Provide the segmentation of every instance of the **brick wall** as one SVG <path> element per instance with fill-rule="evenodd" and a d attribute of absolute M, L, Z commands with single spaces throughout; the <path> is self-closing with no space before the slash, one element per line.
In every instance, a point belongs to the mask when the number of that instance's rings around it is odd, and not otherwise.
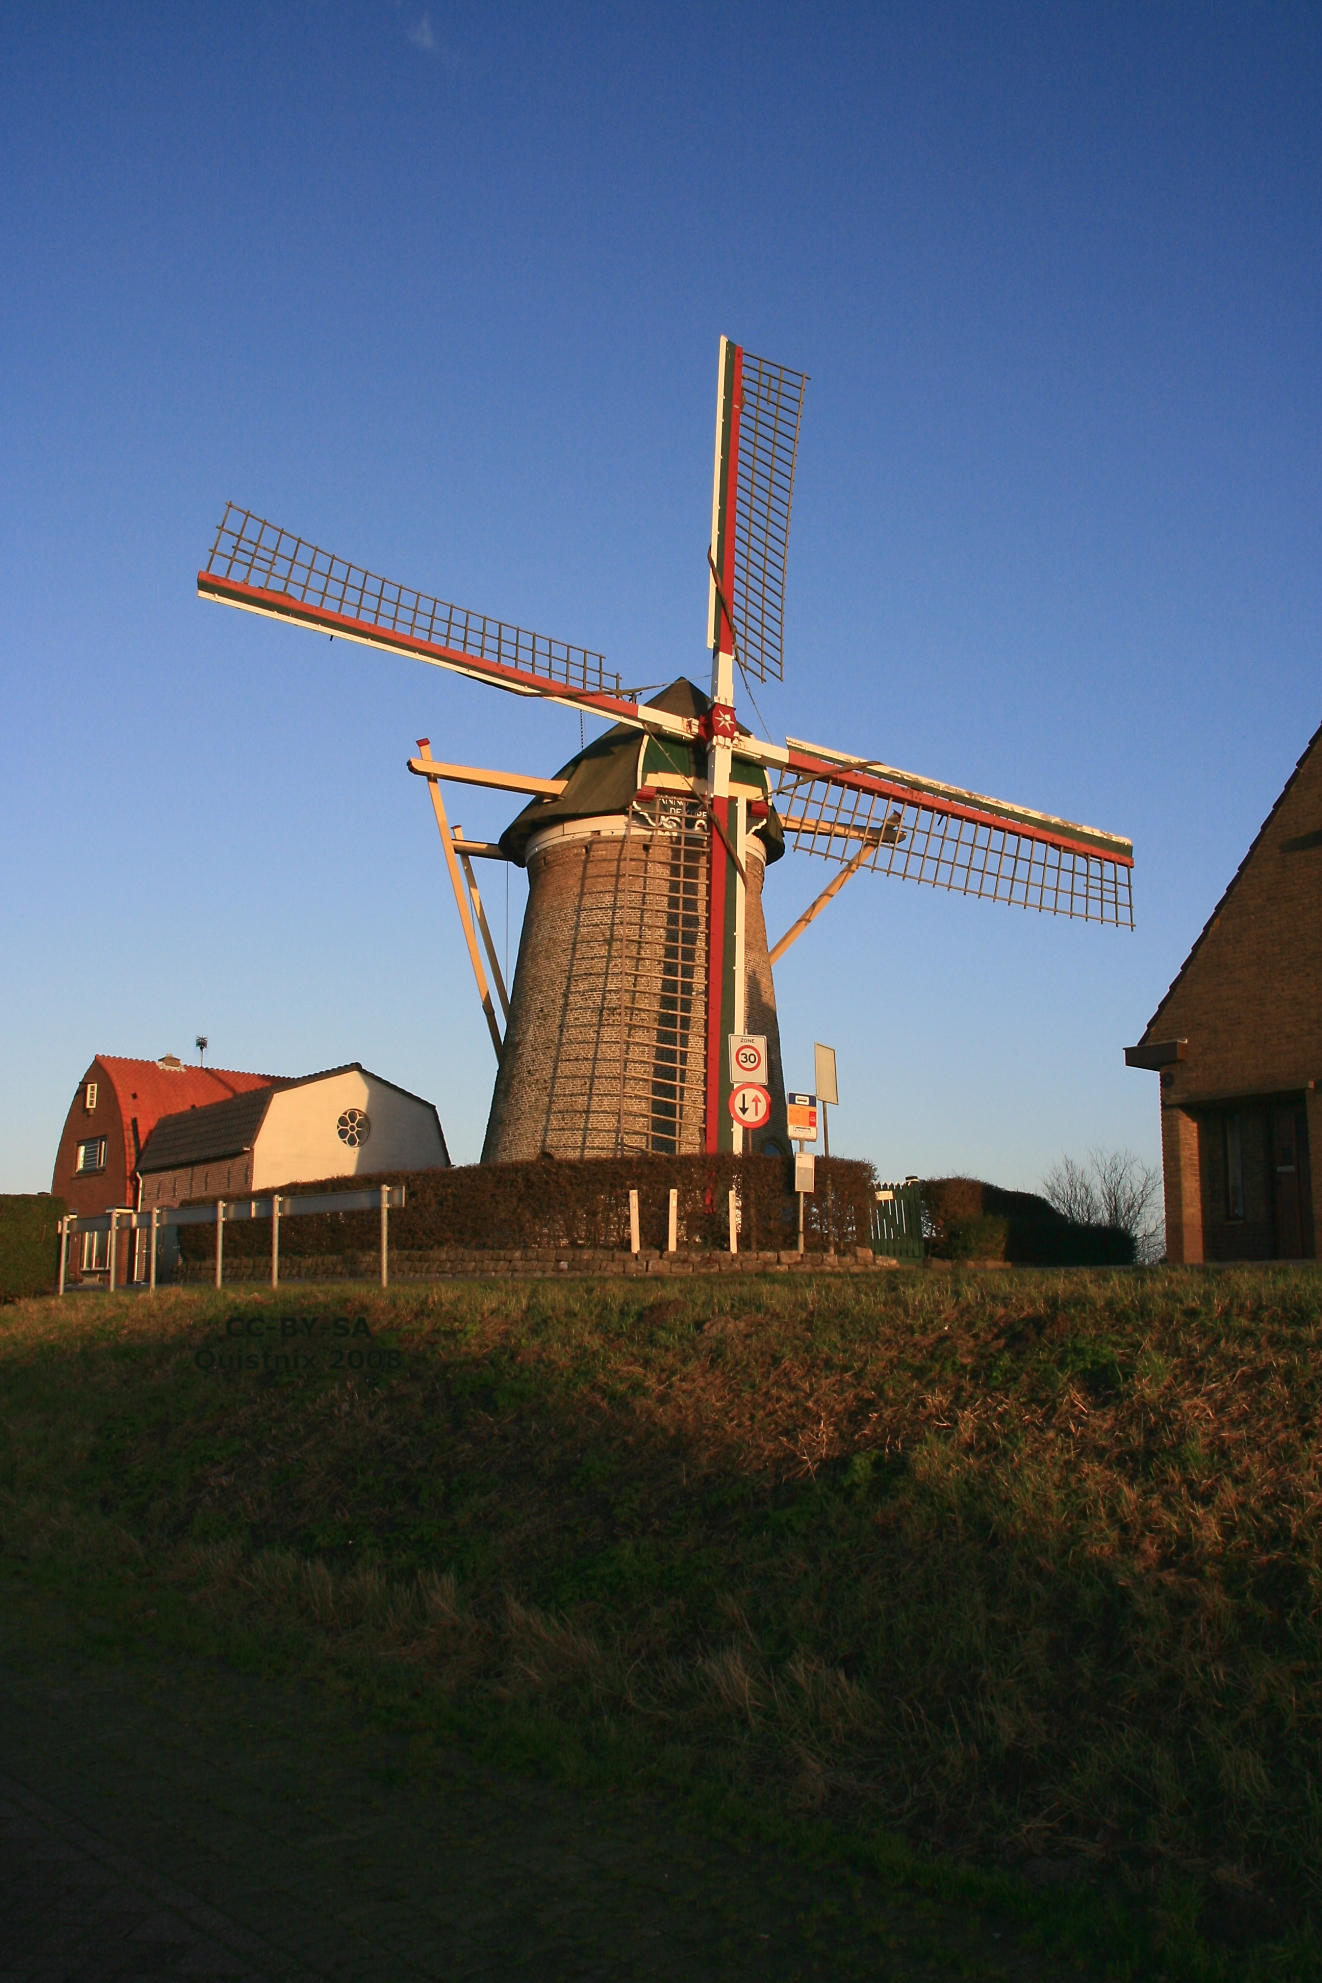
<path fill-rule="evenodd" d="M 1313 1155 L 1314 1227 L 1322 1231 L 1322 1121 L 1316 1112 L 1314 1083 L 1322 1078 L 1322 746 L 1316 736 L 1143 1038 L 1146 1044 L 1187 1038 L 1187 1058 L 1160 1074 L 1168 1246 L 1172 1260 L 1268 1257 L 1272 1242 L 1261 1202 L 1266 1159 L 1259 1152 L 1261 1117 L 1253 1098 L 1292 1096 L 1307 1104 Z M 1245 1190 L 1254 1192 L 1254 1211 L 1236 1231 L 1224 1217 L 1223 1112 L 1231 1102 L 1244 1103 Z"/>

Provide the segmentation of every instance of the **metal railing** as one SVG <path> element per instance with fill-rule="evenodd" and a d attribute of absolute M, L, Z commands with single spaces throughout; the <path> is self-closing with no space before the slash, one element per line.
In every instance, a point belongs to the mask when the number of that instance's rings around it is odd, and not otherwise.
<path fill-rule="evenodd" d="M 109 1291 L 115 1290 L 118 1234 L 131 1231 L 151 1231 L 148 1288 L 156 1290 L 160 1231 L 168 1227 L 204 1224 L 215 1225 L 215 1287 L 223 1287 L 224 1229 L 227 1224 L 251 1220 L 272 1221 L 271 1287 L 279 1286 L 279 1235 L 282 1218 L 330 1213 L 378 1210 L 380 1215 L 380 1283 L 388 1286 L 388 1210 L 402 1208 L 406 1201 L 406 1187 L 382 1185 L 375 1188 L 295 1196 L 277 1194 L 191 1206 L 154 1207 L 148 1212 L 116 1207 L 94 1217 L 67 1216 L 60 1222 L 59 1295 L 65 1294 L 69 1239 L 81 1234 L 108 1233 Z"/>

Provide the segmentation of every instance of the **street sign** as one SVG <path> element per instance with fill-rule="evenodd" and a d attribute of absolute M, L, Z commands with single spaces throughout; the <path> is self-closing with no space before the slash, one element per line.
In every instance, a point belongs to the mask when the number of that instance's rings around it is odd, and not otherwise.
<path fill-rule="evenodd" d="M 824 1103 L 834 1105 L 838 1104 L 835 1049 L 820 1043 L 814 1043 L 815 1079 L 818 1097 Z"/>
<path fill-rule="evenodd" d="M 766 1035 L 742 1035 L 730 1034 L 728 1038 L 731 1083 L 751 1082 L 766 1085 L 768 1069 Z"/>
<path fill-rule="evenodd" d="M 771 1098 L 768 1090 L 759 1084 L 751 1082 L 743 1082 L 733 1088 L 729 1101 L 729 1111 L 736 1123 L 749 1130 L 756 1130 L 766 1125 L 771 1115 Z"/>
<path fill-rule="evenodd" d="M 815 1155 L 799 1153 L 795 1158 L 794 1190 L 798 1193 L 811 1194 L 815 1192 Z"/>
<path fill-rule="evenodd" d="M 817 1096 L 809 1094 L 789 1094 L 787 1098 L 788 1124 L 788 1134 L 791 1141 L 816 1142 L 818 1135 L 818 1115 Z"/>

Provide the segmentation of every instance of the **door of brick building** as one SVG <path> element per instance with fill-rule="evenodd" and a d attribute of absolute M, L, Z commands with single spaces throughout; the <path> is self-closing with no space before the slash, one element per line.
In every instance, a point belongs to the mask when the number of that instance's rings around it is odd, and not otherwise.
<path fill-rule="evenodd" d="M 1271 1108 L 1270 1115 L 1274 1249 L 1277 1258 L 1298 1258 L 1314 1256 L 1311 1177 L 1306 1114 L 1302 1106 L 1288 1104 Z"/>

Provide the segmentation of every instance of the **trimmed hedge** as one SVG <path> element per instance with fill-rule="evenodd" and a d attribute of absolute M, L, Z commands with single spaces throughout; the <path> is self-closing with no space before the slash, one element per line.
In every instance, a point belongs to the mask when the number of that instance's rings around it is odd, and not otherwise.
<path fill-rule="evenodd" d="M 797 1202 L 792 1190 L 791 1160 L 717 1155 L 688 1157 L 643 1156 L 581 1161 L 548 1160 L 380 1173 L 280 1187 L 290 1195 L 404 1183 L 407 1205 L 389 1215 L 391 1249 L 422 1252 L 444 1247 L 491 1249 L 582 1247 L 627 1250 L 630 1242 L 629 1191 L 639 1191 L 641 1245 L 657 1250 L 666 1247 L 669 1191 L 677 1188 L 680 1247 L 723 1250 L 728 1246 L 728 1192 L 737 1190 L 741 1207 L 740 1247 L 747 1250 L 782 1250 L 797 1243 Z M 856 1159 L 817 1159 L 817 1190 L 805 1203 L 805 1251 L 821 1253 L 870 1245 L 873 1170 Z M 281 1222 L 280 1254 L 297 1257 L 371 1251 L 379 1242 L 378 1214 L 373 1211 L 300 1217 Z M 225 1256 L 252 1259 L 270 1253 L 270 1224 L 245 1222 L 225 1227 Z M 185 1261 L 213 1256 L 215 1232 L 202 1224 L 178 1229 Z"/>
<path fill-rule="evenodd" d="M 953 1260 L 984 1259 L 1029 1265 L 1130 1266 L 1136 1258 L 1134 1236 L 1115 1227 L 1074 1225 L 1039 1195 L 1003 1189 L 980 1180 L 958 1176 L 925 1181 L 921 1186 L 928 1252 L 932 1257 Z"/>
<path fill-rule="evenodd" d="M 0 1195 L 0 1302 L 53 1292 L 58 1284 L 59 1223 L 68 1210 L 65 1200 L 45 1193 Z"/>

